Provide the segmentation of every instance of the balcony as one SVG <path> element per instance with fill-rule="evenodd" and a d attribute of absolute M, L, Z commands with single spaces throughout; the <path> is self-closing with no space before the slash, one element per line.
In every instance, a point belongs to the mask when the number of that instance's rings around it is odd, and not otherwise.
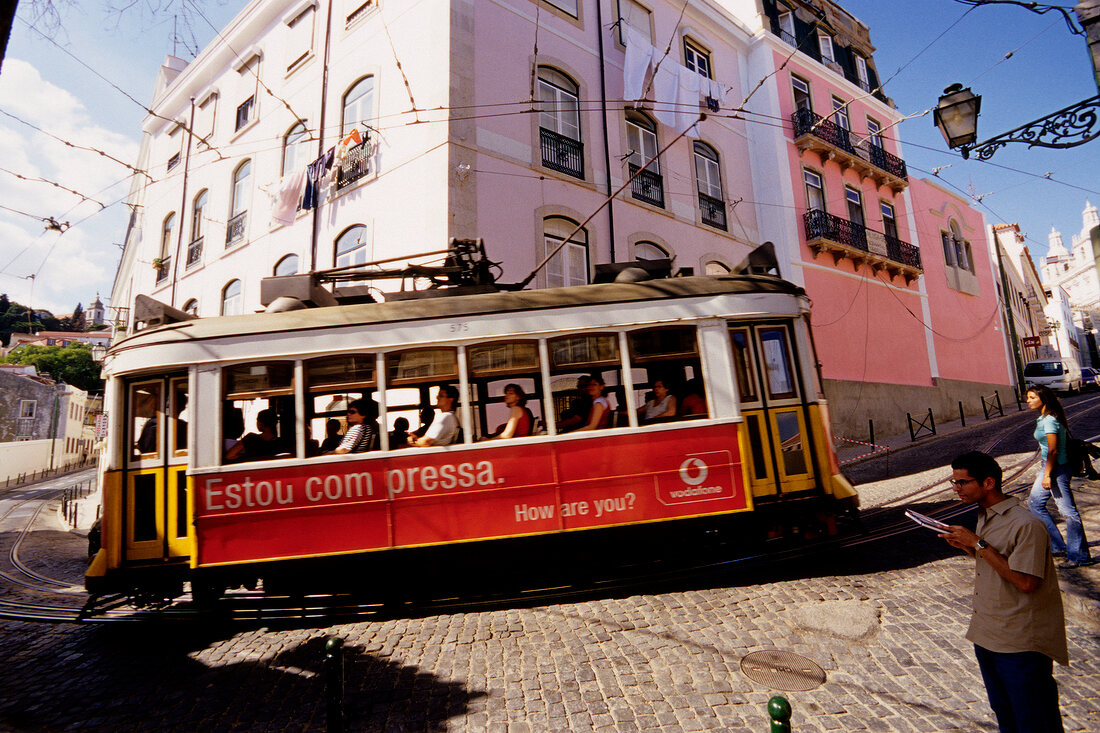
<path fill-rule="evenodd" d="M 540 128 L 540 141 L 542 166 L 580 179 L 584 179 L 583 152 L 583 144 L 568 137 L 544 128 Z"/>
<path fill-rule="evenodd" d="M 154 263 L 156 275 L 155 285 L 159 285 L 167 280 L 171 271 L 172 265 L 171 257 L 162 258 L 159 267 Z"/>
<path fill-rule="evenodd" d="M 199 264 L 202 257 L 203 237 L 199 237 L 190 242 L 187 249 L 186 268 L 189 269 Z"/>
<path fill-rule="evenodd" d="M 905 161 L 887 152 L 880 147 L 860 138 L 832 121 L 806 109 L 798 109 L 792 115 L 795 145 L 801 150 L 810 150 L 819 154 L 823 165 L 826 160 L 834 160 L 844 168 L 853 168 L 863 177 L 872 179 L 880 186 L 889 186 L 896 194 L 908 186 L 908 179 Z"/>
<path fill-rule="evenodd" d="M 640 166 L 632 163 L 627 166 L 630 176 L 638 175 L 632 180 L 632 197 L 658 207 L 664 208 L 663 187 L 662 176 L 647 169 L 639 171 Z"/>
<path fill-rule="evenodd" d="M 242 241 L 243 241 L 247 222 L 247 210 L 232 217 L 227 223 L 226 238 L 226 249 Z"/>
<path fill-rule="evenodd" d="M 337 171 L 336 190 L 338 191 L 352 184 L 366 176 L 371 172 L 370 162 L 374 152 L 374 146 L 368 138 L 360 143 L 349 148 L 347 153 Z"/>
<path fill-rule="evenodd" d="M 867 264 L 874 270 L 885 270 L 893 277 L 900 274 L 908 284 L 923 272 L 919 249 L 892 236 L 868 229 L 861 224 L 817 210 L 811 210 L 804 215 L 804 221 L 807 244 L 816 254 L 824 252 L 833 255 L 835 263 L 846 256 L 858 264 Z"/>
<path fill-rule="evenodd" d="M 701 219 L 704 224 L 726 231 L 727 225 L 724 201 L 709 196 L 701 192 L 698 192 L 701 216 Z"/>

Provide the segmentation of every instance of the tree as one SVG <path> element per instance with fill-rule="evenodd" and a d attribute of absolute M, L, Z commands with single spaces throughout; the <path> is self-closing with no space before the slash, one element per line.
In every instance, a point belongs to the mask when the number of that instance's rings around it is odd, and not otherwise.
<path fill-rule="evenodd" d="M 78 303 L 71 316 L 60 319 L 60 329 L 65 331 L 82 332 L 86 330 L 86 316 L 81 303 Z"/>
<path fill-rule="evenodd" d="M 56 380 L 62 381 L 88 392 L 103 391 L 103 382 L 100 376 L 101 366 L 93 360 L 91 345 L 77 342 L 64 347 L 50 346 L 26 345 L 10 353 L 0 362 L 34 366 L 39 374 L 48 374 Z"/>

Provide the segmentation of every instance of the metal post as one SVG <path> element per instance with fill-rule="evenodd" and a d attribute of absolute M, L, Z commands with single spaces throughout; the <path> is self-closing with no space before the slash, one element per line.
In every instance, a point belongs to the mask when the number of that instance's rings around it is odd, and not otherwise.
<path fill-rule="evenodd" d="M 326 642 L 325 649 L 326 653 L 324 662 L 326 693 L 326 733 L 344 733 L 344 685 L 343 642 L 339 637 L 333 637 Z"/>
<path fill-rule="evenodd" d="M 963 427 L 965 427 L 965 418 L 962 401 L 959 401 L 958 403 L 961 425 Z"/>
<path fill-rule="evenodd" d="M 907 412 L 907 422 L 911 438 L 911 442 L 915 442 L 915 434 L 913 429 L 911 413 Z"/>
<path fill-rule="evenodd" d="M 875 436 L 874 432 L 873 419 L 868 419 L 869 433 L 869 443 L 875 444 Z"/>
<path fill-rule="evenodd" d="M 791 733 L 791 729 L 790 720 L 792 712 L 789 702 L 783 696 L 773 696 L 768 703 L 768 712 L 770 719 L 770 733 Z"/>

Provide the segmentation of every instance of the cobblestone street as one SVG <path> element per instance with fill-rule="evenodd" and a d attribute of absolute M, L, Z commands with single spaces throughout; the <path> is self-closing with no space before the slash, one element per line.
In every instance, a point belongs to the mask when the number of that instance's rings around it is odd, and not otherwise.
<path fill-rule="evenodd" d="M 920 530 L 828 553 L 694 579 L 677 588 L 627 596 L 598 595 L 580 602 L 421 616 L 413 609 L 403 618 L 334 625 L 305 621 L 291 626 L 201 625 L 193 622 L 96 625 L 1 623 L 0 728 L 13 731 L 232 731 L 306 731 L 326 728 L 322 647 L 330 636 L 344 639 L 346 658 L 346 724 L 350 731 L 768 730 L 767 700 L 783 693 L 793 706 L 793 731 L 994 731 L 971 645 L 963 639 L 969 615 L 973 562 Z M 1055 668 L 1067 731 L 1100 731 L 1100 633 L 1095 598 L 1100 566 L 1060 572 L 1067 601 L 1070 666 Z M 744 675 L 741 658 L 759 650 L 783 650 L 805 656 L 825 669 L 826 682 L 809 691 L 780 693 Z M 1094 481 L 1081 484 L 1079 496 L 1090 537 L 1100 537 L 1100 491 Z M 52 552 L 77 558 L 83 550 L 83 538 L 49 527 Z M 925 481 L 923 474 L 865 485 L 865 495 L 899 490 L 890 483 Z"/>

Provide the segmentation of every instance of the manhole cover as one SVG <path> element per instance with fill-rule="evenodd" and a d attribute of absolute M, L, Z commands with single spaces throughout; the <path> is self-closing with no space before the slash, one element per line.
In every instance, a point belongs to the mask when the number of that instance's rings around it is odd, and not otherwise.
<path fill-rule="evenodd" d="M 752 680 L 776 690 L 787 691 L 806 691 L 816 688 L 825 681 L 825 672 L 819 665 L 807 658 L 791 652 L 775 650 L 767 650 L 748 654 L 741 660 L 741 671 Z"/>

